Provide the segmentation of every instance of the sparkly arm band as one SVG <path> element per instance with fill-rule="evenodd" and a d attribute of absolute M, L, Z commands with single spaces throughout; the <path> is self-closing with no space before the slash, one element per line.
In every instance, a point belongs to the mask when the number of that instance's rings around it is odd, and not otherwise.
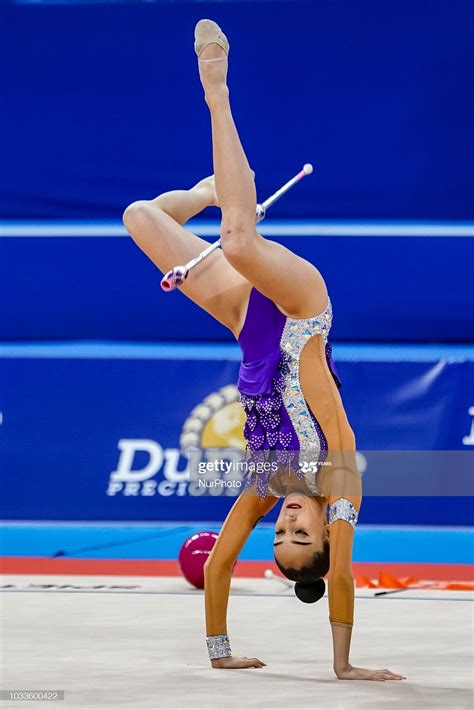
<path fill-rule="evenodd" d="M 210 660 L 212 660 L 231 656 L 231 649 L 229 639 L 227 634 L 220 634 L 222 635 L 211 636 L 207 636 L 206 638 L 209 655 Z"/>
<path fill-rule="evenodd" d="M 354 529 L 358 519 L 358 512 L 352 503 L 348 500 L 344 498 L 339 498 L 329 507 L 329 524 L 331 524 L 338 520 L 346 520 Z"/>

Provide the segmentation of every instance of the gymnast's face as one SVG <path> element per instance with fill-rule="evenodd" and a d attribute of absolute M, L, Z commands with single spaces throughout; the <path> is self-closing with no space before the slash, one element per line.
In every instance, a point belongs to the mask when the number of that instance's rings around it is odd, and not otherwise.
<path fill-rule="evenodd" d="M 274 547 L 274 554 L 277 561 L 283 568 L 293 568 L 298 569 L 309 564 L 315 554 L 322 551 L 324 542 L 329 536 L 329 527 L 326 523 L 324 512 L 323 499 L 308 496 L 298 493 L 291 493 L 285 499 L 275 526 Z"/>

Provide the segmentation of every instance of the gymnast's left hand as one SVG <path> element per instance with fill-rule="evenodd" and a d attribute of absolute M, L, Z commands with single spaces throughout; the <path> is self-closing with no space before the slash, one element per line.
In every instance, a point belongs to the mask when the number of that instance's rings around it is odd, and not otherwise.
<path fill-rule="evenodd" d="M 257 658 L 237 657 L 229 656 L 212 660 L 211 663 L 213 668 L 235 669 L 256 668 L 260 668 L 267 665 Z"/>
<path fill-rule="evenodd" d="M 396 681 L 405 679 L 407 677 L 397 674 L 396 674 L 387 669 L 375 670 L 371 670 L 349 666 L 348 667 L 340 670 L 335 670 L 337 678 L 341 680 L 358 680 L 381 681 Z"/>

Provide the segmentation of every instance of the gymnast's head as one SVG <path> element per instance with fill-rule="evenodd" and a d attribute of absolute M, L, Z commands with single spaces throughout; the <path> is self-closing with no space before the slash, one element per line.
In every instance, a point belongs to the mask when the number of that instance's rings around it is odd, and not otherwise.
<path fill-rule="evenodd" d="M 289 579 L 296 582 L 295 593 L 303 601 L 311 602 L 317 600 L 324 594 L 325 586 L 323 578 L 329 570 L 330 549 L 329 540 L 329 527 L 326 520 L 325 511 L 325 498 L 304 495 L 300 493 L 290 493 L 284 500 L 281 510 L 275 525 L 274 546 L 274 555 L 276 563 L 283 575 Z"/>

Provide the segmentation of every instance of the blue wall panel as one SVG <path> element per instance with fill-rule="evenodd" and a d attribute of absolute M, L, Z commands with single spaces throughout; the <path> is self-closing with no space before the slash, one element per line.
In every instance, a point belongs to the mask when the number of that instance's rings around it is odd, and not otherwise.
<path fill-rule="evenodd" d="M 129 238 L 37 238 L 0 238 L 0 340 L 116 339 L 157 341 L 162 340 L 233 340 L 230 333 L 178 292 L 165 294 L 160 288 L 160 274 Z M 278 238 L 291 249 L 315 263 L 326 280 L 334 308 L 333 339 L 337 341 L 422 342 L 441 342 L 472 341 L 474 333 L 474 293 L 473 289 L 474 239 L 459 237 L 305 237 Z"/>
<path fill-rule="evenodd" d="M 212 171 L 209 120 L 198 79 L 192 44 L 195 20 L 209 15 L 221 22 L 231 38 L 230 78 L 236 118 L 262 194 L 268 193 L 302 163 L 310 160 L 318 166 L 317 176 L 274 209 L 275 216 L 341 218 L 472 219 L 472 142 L 473 108 L 470 75 L 473 59 L 471 3 L 467 0 L 436 1 L 414 0 L 323 0 L 314 2 L 174 3 L 146 3 L 131 5 L 38 6 L 0 4 L 0 135 L 4 137 L 0 178 L 0 214 L 5 218 L 118 218 L 127 203 L 175 187 L 186 187 Z"/>

